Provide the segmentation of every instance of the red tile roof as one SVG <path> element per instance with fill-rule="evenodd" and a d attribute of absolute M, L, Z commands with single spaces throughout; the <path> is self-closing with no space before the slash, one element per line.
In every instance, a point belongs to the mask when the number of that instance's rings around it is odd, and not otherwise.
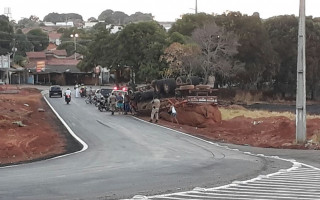
<path fill-rule="evenodd" d="M 26 52 L 27 57 L 30 58 L 46 58 L 45 52 Z"/>
<path fill-rule="evenodd" d="M 50 59 L 52 60 L 47 60 L 47 65 L 51 65 L 54 66 L 58 65 L 63 66 L 73 66 L 77 65 L 80 61 L 79 60 L 65 59 Z"/>
<path fill-rule="evenodd" d="M 59 56 L 65 56 L 66 58 L 67 54 L 67 53 L 65 49 L 61 50 L 52 50 L 53 54 Z"/>
<path fill-rule="evenodd" d="M 47 50 L 56 50 L 57 46 L 56 44 L 50 43 L 49 44 L 47 48 Z"/>
<path fill-rule="evenodd" d="M 51 39 L 60 39 L 60 38 L 62 34 L 58 33 L 55 33 L 53 32 L 48 34 L 50 40 Z"/>

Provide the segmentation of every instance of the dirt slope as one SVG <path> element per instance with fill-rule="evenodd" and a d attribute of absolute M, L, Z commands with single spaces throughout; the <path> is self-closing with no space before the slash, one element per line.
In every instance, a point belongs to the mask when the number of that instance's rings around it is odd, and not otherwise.
<path fill-rule="evenodd" d="M 57 126 L 57 120 L 43 99 L 42 96 L 38 90 L 29 88 L 23 89 L 19 89 L 15 87 L 8 87 L 4 86 L 0 88 L 0 165 L 2 165 L 24 161 L 29 161 L 61 154 L 65 152 L 67 143 L 66 138 L 61 133 L 59 126 Z"/>

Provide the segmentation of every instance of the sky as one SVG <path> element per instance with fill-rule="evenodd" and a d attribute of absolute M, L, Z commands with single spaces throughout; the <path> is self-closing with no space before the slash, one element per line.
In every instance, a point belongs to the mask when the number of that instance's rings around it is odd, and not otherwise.
<path fill-rule="evenodd" d="M 75 13 L 79 14 L 86 20 L 91 17 L 98 18 L 102 11 L 109 9 L 116 11 L 121 11 L 129 15 L 133 14 L 136 12 L 151 13 L 156 21 L 169 21 L 173 22 L 184 14 L 196 12 L 195 11 L 196 0 L 92 0 L 88 1 L 82 0 L 54 0 L 50 1 L 38 0 L 1 0 L 2 11 L 0 14 L 5 14 L 5 8 L 10 8 L 11 10 L 12 19 L 18 21 L 23 18 L 28 18 L 32 15 L 36 15 L 42 20 L 48 14 L 52 12 L 60 13 Z M 198 13 L 203 12 L 210 14 L 221 14 L 227 11 L 239 11 L 243 14 L 251 15 L 255 12 L 259 13 L 261 18 L 265 19 L 274 16 L 290 14 L 299 15 L 299 4 L 300 0 L 197 0 L 198 8 Z M 320 0 L 306 0 L 306 16 L 320 17 Z"/>

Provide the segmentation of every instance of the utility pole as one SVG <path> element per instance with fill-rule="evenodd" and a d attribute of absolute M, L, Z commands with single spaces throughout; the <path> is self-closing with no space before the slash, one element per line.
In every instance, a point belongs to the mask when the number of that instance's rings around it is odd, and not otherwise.
<path fill-rule="evenodd" d="M 305 0 L 300 0 L 299 17 L 299 25 L 298 42 L 298 46 L 297 69 L 297 84 L 296 107 L 296 143 L 301 144 L 305 143 L 306 139 L 306 77 L 305 73 L 306 69 L 306 56 L 305 45 L 306 41 L 305 36 Z"/>
<path fill-rule="evenodd" d="M 196 0 L 195 5 L 195 14 L 198 14 L 198 5 L 197 0 Z"/>

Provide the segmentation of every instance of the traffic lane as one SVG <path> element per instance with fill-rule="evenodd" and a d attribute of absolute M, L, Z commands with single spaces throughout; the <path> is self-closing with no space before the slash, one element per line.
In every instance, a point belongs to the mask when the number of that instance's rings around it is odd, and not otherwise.
<path fill-rule="evenodd" d="M 127 157 L 122 161 L 116 160 L 114 162 L 125 162 L 126 164 L 130 163 L 129 160 L 134 160 L 133 164 L 134 163 L 138 163 L 136 161 L 142 160 L 145 165 L 149 162 L 147 162 L 151 157 L 151 163 L 155 162 L 154 158 L 158 156 L 158 159 L 162 159 L 167 161 L 174 158 L 175 159 L 180 158 L 180 163 L 182 163 L 181 158 L 187 159 L 185 155 L 175 155 L 176 151 L 180 153 L 184 152 L 186 147 L 190 146 L 190 144 L 185 144 L 179 146 L 184 148 L 179 148 L 176 142 L 169 144 L 171 145 L 164 146 L 168 152 L 165 154 L 171 156 L 164 158 L 163 155 L 163 147 L 157 150 L 156 144 L 159 145 L 174 141 L 178 141 L 169 137 L 162 137 L 167 134 L 172 135 L 172 132 L 168 133 L 164 132 L 162 128 L 158 130 L 152 125 L 148 128 L 144 127 L 145 123 L 139 124 L 143 122 L 129 120 L 131 121 L 126 120 L 127 116 L 120 115 L 110 116 L 110 113 L 105 112 L 101 113 L 95 110 L 92 110 L 96 113 L 100 113 L 103 117 L 98 119 L 99 123 L 106 127 L 106 130 L 100 132 L 99 137 L 104 133 L 118 137 L 122 137 L 117 139 L 111 138 L 106 139 L 111 142 L 106 146 L 116 150 L 116 153 L 113 153 L 116 159 L 120 159 L 123 151 L 117 148 L 128 148 L 124 153 Z M 122 141 L 122 144 L 120 145 L 113 141 Z M 243 176 L 246 174 L 244 169 L 238 168 L 243 172 Z M 181 139 L 181 134 L 178 134 L 174 136 Z M 144 154 L 147 152 L 151 153 L 157 151 L 156 154 Z M 130 146 L 134 143 L 139 144 L 134 147 Z M 95 107 L 89 106 L 88 109 L 92 109 Z M 186 153 L 187 156 L 194 154 Z M 128 144 L 125 143 L 127 140 L 130 141 Z M 192 160 L 197 156 L 192 156 Z M 158 137 L 160 132 L 161 138 Z M 196 155 L 201 158 L 200 154 Z M 172 151 L 168 151 L 171 147 Z M 130 152 L 134 152 L 133 156 Z M 113 144 L 117 144 L 116 146 L 111 145 Z M 140 147 L 143 150 L 139 150 Z M 139 158 L 135 160 L 138 156 Z M 162 154 L 161 156 L 158 155 Z"/>
<path fill-rule="evenodd" d="M 171 149 L 174 152 L 170 152 L 168 155 L 172 155 L 172 153 L 177 152 L 182 153 L 186 150 L 190 151 L 194 149 L 188 147 L 189 144 L 184 143 L 178 146 L 182 149 L 177 148 L 179 143 L 177 143 L 178 139 L 185 136 L 176 133 L 172 135 L 172 131 L 170 130 L 155 126 L 151 124 L 147 124 L 138 120 L 132 120 L 130 116 L 119 115 L 111 116 L 110 113 L 97 111 L 94 106 L 80 104 L 80 108 L 77 106 L 76 113 L 72 115 L 79 118 L 73 120 L 70 116 L 71 111 L 67 111 L 69 117 L 65 117 L 68 122 L 69 119 L 71 124 L 77 121 L 77 124 L 73 125 L 73 128 L 78 129 L 76 132 L 84 132 L 81 137 L 85 139 L 90 146 L 98 148 L 106 148 L 111 150 L 119 150 L 114 152 L 116 153 L 121 152 L 121 148 L 128 148 L 125 152 L 130 154 L 134 152 L 131 158 L 137 156 L 142 156 L 146 153 L 148 153 L 148 157 L 158 157 L 166 151 Z M 194 155 L 189 152 L 184 158 L 186 158 L 190 155 Z M 150 152 L 157 152 L 150 156 Z M 85 123 L 85 127 L 79 126 Z M 174 136 L 176 138 L 170 138 Z M 191 157 L 197 157 L 196 155 Z M 91 145 L 91 140 L 93 141 Z"/>
<path fill-rule="evenodd" d="M 73 100 L 71 105 L 64 105 L 62 100 L 54 98 L 50 100 L 67 115 L 66 120 L 74 116 L 78 117 L 79 125 L 74 126 L 78 135 L 90 143 L 88 150 L 79 154 L 54 160 L 34 163 L 11 169 L 7 174 L 17 174 L 13 179 L 7 175 L 6 170 L 1 170 L 1 186 L 3 195 L 17 198 L 29 196 L 35 200 L 38 195 L 42 200 L 42 194 L 46 193 L 48 199 L 58 199 L 63 195 L 71 198 L 106 196 L 110 195 L 129 197 L 142 191 L 146 191 L 145 194 L 151 194 L 162 193 L 166 191 L 176 191 L 180 188 L 186 190 L 196 186 L 210 186 L 223 184 L 231 180 L 256 176 L 265 166 L 266 161 L 249 156 L 244 156 L 237 152 L 226 151 L 205 142 L 196 140 L 185 136 L 180 133 L 174 132 L 124 116 L 111 116 L 107 113 L 98 112 L 92 107 L 84 107 L 85 103 L 79 99 Z M 97 119 L 111 127 L 113 131 L 101 130 L 95 123 Z M 89 120 L 86 124 L 82 119 Z M 20 192 L 14 188 L 21 188 Z M 92 113 L 89 109 L 94 109 Z M 90 192 L 88 188 L 94 191 Z M 26 191 L 35 191 L 30 193 Z M 78 102 L 80 106 L 76 106 Z M 72 119 L 69 123 L 73 123 Z M 38 188 L 42 188 L 39 192 Z"/>

